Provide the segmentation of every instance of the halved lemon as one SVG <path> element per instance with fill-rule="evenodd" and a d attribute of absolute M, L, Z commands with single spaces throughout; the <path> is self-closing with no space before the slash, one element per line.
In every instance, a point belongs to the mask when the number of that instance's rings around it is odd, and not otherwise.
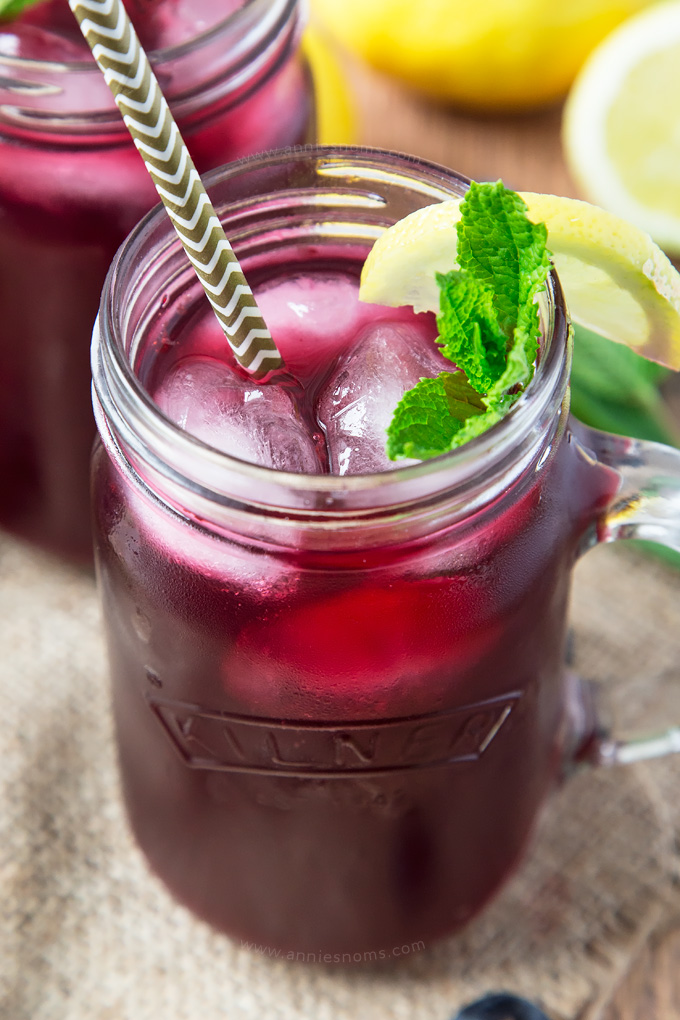
<path fill-rule="evenodd" d="M 544 194 L 520 193 L 527 205 L 530 220 L 547 224 L 549 246 L 574 321 L 609 339 L 622 343 L 647 358 L 675 369 L 680 369 L 680 274 L 647 234 L 616 216 L 586 202 Z M 376 242 L 367 259 L 362 272 L 360 295 L 362 300 L 390 306 L 411 305 L 418 311 L 439 311 L 439 292 L 434 273 L 448 271 L 456 266 L 456 224 L 460 217 L 459 200 L 451 200 L 420 209 L 389 228 Z"/>
<path fill-rule="evenodd" d="M 658 4 L 624 22 L 593 52 L 576 79 L 565 108 L 563 134 L 566 155 L 573 174 L 587 198 L 640 226 L 668 251 L 680 252 L 680 35 L 680 1 Z"/>

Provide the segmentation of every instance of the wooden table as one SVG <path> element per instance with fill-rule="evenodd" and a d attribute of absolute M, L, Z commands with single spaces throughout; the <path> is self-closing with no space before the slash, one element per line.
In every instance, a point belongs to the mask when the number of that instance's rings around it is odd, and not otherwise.
<path fill-rule="evenodd" d="M 560 141 L 561 109 L 555 108 L 537 114 L 513 117 L 481 117 L 453 111 L 416 96 L 405 88 L 361 66 L 348 62 L 347 71 L 361 111 L 357 139 L 361 144 L 408 152 L 441 163 L 475 179 L 492 180 L 502 178 L 507 185 L 518 190 L 546 192 L 575 197 L 579 196 L 578 190 L 565 165 Z M 679 918 L 653 934 L 639 954 L 601 1020 L 680 1020 L 680 922 Z"/>

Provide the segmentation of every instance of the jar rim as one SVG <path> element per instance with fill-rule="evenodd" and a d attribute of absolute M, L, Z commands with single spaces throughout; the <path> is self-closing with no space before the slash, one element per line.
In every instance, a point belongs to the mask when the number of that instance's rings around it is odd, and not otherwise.
<path fill-rule="evenodd" d="M 300 0 L 245 0 L 244 5 L 197 34 L 174 45 L 147 52 L 166 99 L 171 103 L 177 117 L 193 109 L 194 94 L 199 94 L 203 103 L 238 94 L 253 87 L 253 82 L 289 47 L 299 39 Z M 126 134 L 126 130 L 101 71 L 88 51 L 83 50 L 83 60 L 51 61 L 0 53 L 0 122 L 5 129 L 84 133 L 105 130 Z"/>
<path fill-rule="evenodd" d="M 331 515 L 337 499 L 358 509 L 432 497 L 435 493 L 469 487 L 471 480 L 482 484 L 492 471 L 509 462 L 535 455 L 549 422 L 557 419 L 567 386 L 569 369 L 568 316 L 559 280 L 553 269 L 547 289 L 545 317 L 549 341 L 530 384 L 506 416 L 486 432 L 457 449 L 427 461 L 366 475 L 312 475 L 286 472 L 246 462 L 208 446 L 166 418 L 147 393 L 127 359 L 118 316 L 126 274 L 139 264 L 140 251 L 153 235 L 170 237 L 174 234 L 161 206 L 154 209 L 138 224 L 119 251 L 107 277 L 91 351 L 95 398 L 106 420 L 105 426 L 123 446 L 148 462 L 149 457 L 175 460 L 175 468 L 161 473 L 177 476 L 176 464 L 183 484 L 202 486 L 204 481 L 228 474 L 234 484 L 203 488 L 216 503 L 238 501 L 242 485 L 262 493 L 270 490 L 271 498 L 259 497 L 263 506 L 312 507 L 316 512 L 326 504 Z M 451 170 L 418 157 L 365 147 L 303 146 L 246 158 L 213 171 L 203 177 L 208 190 L 248 173 L 287 164 L 315 163 L 333 174 L 351 173 L 368 188 L 390 178 L 421 186 L 421 195 L 432 195 L 432 202 L 461 195 L 469 181 Z M 287 491 L 299 496 L 288 501 L 281 495 Z M 385 489 L 385 500 L 374 497 Z"/>
<path fill-rule="evenodd" d="M 244 0 L 243 5 L 196 35 L 168 47 L 147 50 L 147 54 L 153 63 L 158 64 L 171 61 L 202 47 L 209 41 L 217 39 L 222 33 L 250 15 L 252 10 L 262 0 Z M 42 68 L 64 72 L 81 73 L 100 72 L 89 52 L 84 50 L 83 60 L 45 60 L 29 57 L 0 53 L 0 65 L 20 67 Z M 277 20 L 284 11 L 291 10 L 297 5 L 298 0 L 269 0 L 273 11 L 271 21 Z M 262 25 L 263 37 L 267 34 L 268 25 Z"/>

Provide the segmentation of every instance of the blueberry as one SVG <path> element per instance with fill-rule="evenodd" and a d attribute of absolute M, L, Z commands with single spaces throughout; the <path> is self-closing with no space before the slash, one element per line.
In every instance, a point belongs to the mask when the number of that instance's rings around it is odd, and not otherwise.
<path fill-rule="evenodd" d="M 487 995 L 480 999 L 464 1007 L 452 1020 L 550 1020 L 543 1012 L 536 1006 L 524 999 L 514 995 L 505 993 L 496 993 Z"/>

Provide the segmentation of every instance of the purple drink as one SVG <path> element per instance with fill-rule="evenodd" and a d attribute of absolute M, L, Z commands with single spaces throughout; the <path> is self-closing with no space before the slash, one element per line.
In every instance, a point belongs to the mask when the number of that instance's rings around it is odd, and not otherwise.
<path fill-rule="evenodd" d="M 586 734 L 573 725 L 563 659 L 570 570 L 588 529 L 613 496 L 618 476 L 586 456 L 567 424 L 568 351 L 565 312 L 556 280 L 543 306 L 544 346 L 536 380 L 505 421 L 460 451 L 434 461 L 369 475 L 354 472 L 385 467 L 375 438 L 384 414 L 383 397 L 412 386 L 412 376 L 440 371 L 431 318 L 357 303 L 357 278 L 372 239 L 397 218 L 434 200 L 462 194 L 465 182 L 449 171 L 389 154 L 321 151 L 267 156 L 212 178 L 215 203 L 282 353 L 305 387 L 296 410 L 287 394 L 236 383 L 220 335 L 164 221 L 155 215 L 129 240 L 105 291 L 92 355 L 101 439 L 93 464 L 97 559 L 107 625 L 123 788 L 133 829 L 152 866 L 178 898 L 217 927 L 233 936 L 296 954 L 321 951 L 337 962 L 453 932 L 480 910 L 515 867 L 530 839 L 538 809 Z M 220 447 L 272 466 L 263 468 L 217 451 Z"/>
<path fill-rule="evenodd" d="M 157 201 L 155 190 L 66 3 L 51 0 L 32 8 L 0 31 L 0 64 L 5 82 L 0 90 L 0 297 L 4 314 L 0 335 L 0 466 L 4 480 L 0 508 L 0 525 L 73 559 L 90 559 L 88 465 L 94 431 L 90 409 L 88 347 L 103 281 L 113 255 L 131 228 Z M 299 54 L 299 14 L 296 0 L 199 0 L 149 4 L 129 1 L 128 7 L 145 46 L 153 50 L 155 69 L 200 172 L 267 148 L 308 141 L 313 131 L 313 105 L 307 73 Z"/>

